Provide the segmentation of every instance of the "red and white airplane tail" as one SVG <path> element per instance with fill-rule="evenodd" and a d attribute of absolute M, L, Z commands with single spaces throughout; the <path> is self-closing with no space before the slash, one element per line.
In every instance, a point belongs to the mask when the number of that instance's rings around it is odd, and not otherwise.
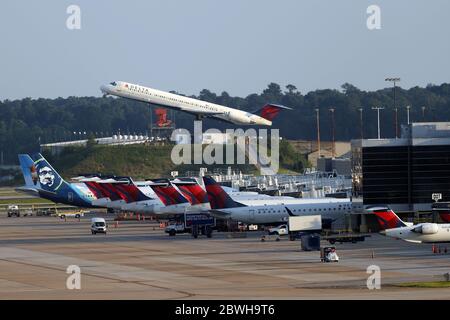
<path fill-rule="evenodd" d="M 365 209 L 370 212 L 371 212 L 377 216 L 378 222 L 380 226 L 381 230 L 383 230 L 397 228 L 409 226 L 404 222 L 390 209 L 386 207 L 374 207 L 372 208 Z"/>
<path fill-rule="evenodd" d="M 267 120 L 271 121 L 278 115 L 281 110 L 293 110 L 290 108 L 285 106 L 274 104 L 266 104 L 266 105 L 254 113 L 258 115 Z"/>

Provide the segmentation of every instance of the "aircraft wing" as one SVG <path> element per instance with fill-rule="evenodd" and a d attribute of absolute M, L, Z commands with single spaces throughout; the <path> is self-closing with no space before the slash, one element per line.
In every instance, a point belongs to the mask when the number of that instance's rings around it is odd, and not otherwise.
<path fill-rule="evenodd" d="M 214 210 L 208 210 L 209 213 L 214 216 L 221 218 L 226 218 L 230 216 L 231 214 L 227 212 L 216 209 L 212 209 Z"/>
<path fill-rule="evenodd" d="M 186 110 L 182 108 L 174 108 L 174 109 L 188 113 L 194 115 L 201 115 L 206 117 L 211 116 L 220 115 L 225 113 L 223 112 L 215 112 L 203 110 L 199 110 L 194 112 L 191 110 Z"/>
<path fill-rule="evenodd" d="M 39 194 L 38 189 L 24 186 L 25 187 L 19 187 L 15 188 L 15 191 L 27 193 L 28 194 L 37 195 Z"/>
<path fill-rule="evenodd" d="M 160 104 L 152 103 L 148 103 L 151 105 L 157 106 L 165 108 L 172 109 L 179 111 L 182 111 L 191 114 L 195 115 L 212 116 L 217 115 L 224 114 L 224 112 L 217 112 L 199 109 L 200 110 L 193 111 L 190 109 L 188 110 L 182 107 L 177 107 Z"/>
<path fill-rule="evenodd" d="M 39 189 L 30 187 L 23 186 L 25 187 L 19 187 L 14 189 L 17 191 L 22 192 L 34 195 L 39 195 L 40 193 L 44 193 L 50 195 L 55 195 L 58 193 L 50 191 L 48 191 L 43 189 Z"/>

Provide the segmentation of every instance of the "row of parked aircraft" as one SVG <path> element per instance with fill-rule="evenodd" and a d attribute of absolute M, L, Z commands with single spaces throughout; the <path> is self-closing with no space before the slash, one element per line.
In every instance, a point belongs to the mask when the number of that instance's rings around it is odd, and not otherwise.
<path fill-rule="evenodd" d="M 26 184 L 16 190 L 34 194 L 54 202 L 89 208 L 100 207 L 160 216 L 182 214 L 186 212 L 207 212 L 218 218 L 234 220 L 245 223 L 264 224 L 274 224 L 286 222 L 289 216 L 304 215 L 322 215 L 323 221 L 329 223 L 345 213 L 351 213 L 351 203 L 349 199 L 336 199 L 332 198 L 314 199 L 300 199 L 289 197 L 276 197 L 259 194 L 255 192 L 237 192 L 221 186 L 212 178 L 208 176 L 203 177 L 201 186 L 195 178 L 178 178 L 173 180 L 163 179 L 153 179 L 135 182 L 129 177 L 106 176 L 87 174 L 72 178 L 77 182 L 69 183 L 65 181 L 40 153 L 29 155 L 24 154 L 19 155 L 19 160 Z"/>
<path fill-rule="evenodd" d="M 30 155 L 18 155 L 26 185 L 17 190 L 34 194 L 54 202 L 88 208 L 99 207 L 157 216 L 163 218 L 186 213 L 207 212 L 217 218 L 255 224 L 269 225 L 285 223 L 289 216 L 312 215 L 321 215 L 323 223 L 330 224 L 344 214 L 351 213 L 351 201 L 347 199 L 324 198 L 320 199 L 300 199 L 289 197 L 276 197 L 250 192 L 238 192 L 220 185 L 209 175 L 202 178 L 203 187 L 195 178 L 153 179 L 136 182 L 129 177 L 106 176 L 91 174 L 80 175 L 72 179 L 77 182 L 69 183 L 65 181 L 40 153 Z M 376 216 L 384 235 L 416 243 L 431 243 L 450 242 L 450 224 L 423 223 L 416 225 L 401 220 L 393 211 L 386 207 L 374 207 L 367 210 Z M 447 217 L 444 212 L 441 216 L 445 222 Z"/>

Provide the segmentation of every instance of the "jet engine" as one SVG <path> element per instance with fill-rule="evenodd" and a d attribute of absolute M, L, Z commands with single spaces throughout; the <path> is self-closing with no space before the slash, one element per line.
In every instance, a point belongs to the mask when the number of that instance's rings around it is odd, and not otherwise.
<path fill-rule="evenodd" d="M 434 234 L 438 232 L 439 228 L 437 224 L 433 223 L 425 223 L 413 229 L 414 232 L 416 232 L 424 234 Z"/>

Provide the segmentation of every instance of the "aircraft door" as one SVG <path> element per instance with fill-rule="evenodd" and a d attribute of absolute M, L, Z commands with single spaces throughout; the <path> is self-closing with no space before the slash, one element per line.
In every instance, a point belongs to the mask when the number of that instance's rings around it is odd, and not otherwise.
<path fill-rule="evenodd" d="M 251 209 L 249 211 L 249 218 L 251 221 L 255 221 L 255 210 Z"/>
<path fill-rule="evenodd" d="M 73 192 L 68 192 L 68 200 L 69 202 L 73 202 Z"/>

